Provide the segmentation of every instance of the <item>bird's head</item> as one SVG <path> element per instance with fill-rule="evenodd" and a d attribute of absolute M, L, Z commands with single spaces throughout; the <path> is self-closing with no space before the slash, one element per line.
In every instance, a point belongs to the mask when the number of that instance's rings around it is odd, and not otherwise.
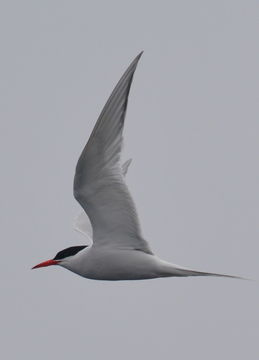
<path fill-rule="evenodd" d="M 67 248 L 57 253 L 55 257 L 54 258 L 40 263 L 32 268 L 33 269 L 44 267 L 52 265 L 61 265 L 66 262 L 66 260 L 72 257 L 82 250 L 88 246 L 86 245 L 83 245 L 79 246 L 75 246 Z"/>

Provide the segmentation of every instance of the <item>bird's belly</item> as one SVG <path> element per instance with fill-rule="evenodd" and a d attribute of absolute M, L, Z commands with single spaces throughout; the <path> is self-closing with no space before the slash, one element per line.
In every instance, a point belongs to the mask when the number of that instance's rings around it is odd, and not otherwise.
<path fill-rule="evenodd" d="M 156 257 L 137 250 L 110 250 L 108 251 L 104 249 L 91 249 L 82 261 L 78 268 L 70 268 L 70 270 L 84 277 L 99 280 L 135 280 L 155 278 L 159 276 Z"/>

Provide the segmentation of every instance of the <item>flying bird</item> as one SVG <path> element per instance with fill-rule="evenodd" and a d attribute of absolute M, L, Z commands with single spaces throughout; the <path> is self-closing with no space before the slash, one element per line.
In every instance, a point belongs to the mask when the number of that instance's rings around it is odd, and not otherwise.
<path fill-rule="evenodd" d="M 92 239 L 92 244 L 70 247 L 58 252 L 54 258 L 41 263 L 33 267 L 33 269 L 53 265 L 58 265 L 86 278 L 100 280 L 135 280 L 181 276 L 217 276 L 238 278 L 235 276 L 197 271 L 173 264 L 161 259 L 153 253 L 148 242 L 143 237 L 139 221 L 134 203 L 125 181 L 125 176 L 131 160 L 121 164 L 121 154 L 123 142 L 123 130 L 130 88 L 137 65 L 142 53 L 140 53 L 129 66 L 117 84 L 105 105 L 97 121 L 89 139 L 82 152 L 77 164 L 74 179 L 74 196 L 85 211 L 76 219 L 76 229 Z"/>

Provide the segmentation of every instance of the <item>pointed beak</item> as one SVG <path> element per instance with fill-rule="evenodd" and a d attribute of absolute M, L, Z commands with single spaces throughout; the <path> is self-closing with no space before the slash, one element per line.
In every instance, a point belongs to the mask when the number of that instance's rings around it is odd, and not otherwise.
<path fill-rule="evenodd" d="M 34 269 L 42 267 L 46 267 L 52 265 L 56 265 L 60 262 L 56 260 L 48 260 L 46 261 L 45 261 L 33 267 L 32 269 Z"/>

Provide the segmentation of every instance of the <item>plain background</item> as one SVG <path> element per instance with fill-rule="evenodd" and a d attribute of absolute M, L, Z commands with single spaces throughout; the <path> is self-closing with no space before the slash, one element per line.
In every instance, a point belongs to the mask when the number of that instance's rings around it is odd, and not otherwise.
<path fill-rule="evenodd" d="M 136 202 L 144 234 L 157 254 L 166 260 L 200 270 L 234 274 L 257 279 L 259 273 L 258 250 L 259 229 L 258 224 L 259 198 L 258 50 L 259 6 L 257 1 L 87 1 L 1 1 L 0 9 L 1 63 L 1 143 L 1 359 L 93 359 L 181 359 L 214 360 L 219 359 L 258 360 L 259 309 L 258 282 L 211 278 L 162 279 L 136 282 L 107 282 L 86 280 L 58 267 L 31 271 L 32 266 L 55 255 L 60 250 L 72 245 L 84 244 L 86 240 L 72 229 L 73 217 L 81 211 L 72 194 L 73 172 L 79 155 L 109 94 L 130 62 L 141 50 L 145 51 L 137 69 L 131 91 L 124 135 L 126 142 L 123 158 L 134 158 L 126 179 Z"/>

